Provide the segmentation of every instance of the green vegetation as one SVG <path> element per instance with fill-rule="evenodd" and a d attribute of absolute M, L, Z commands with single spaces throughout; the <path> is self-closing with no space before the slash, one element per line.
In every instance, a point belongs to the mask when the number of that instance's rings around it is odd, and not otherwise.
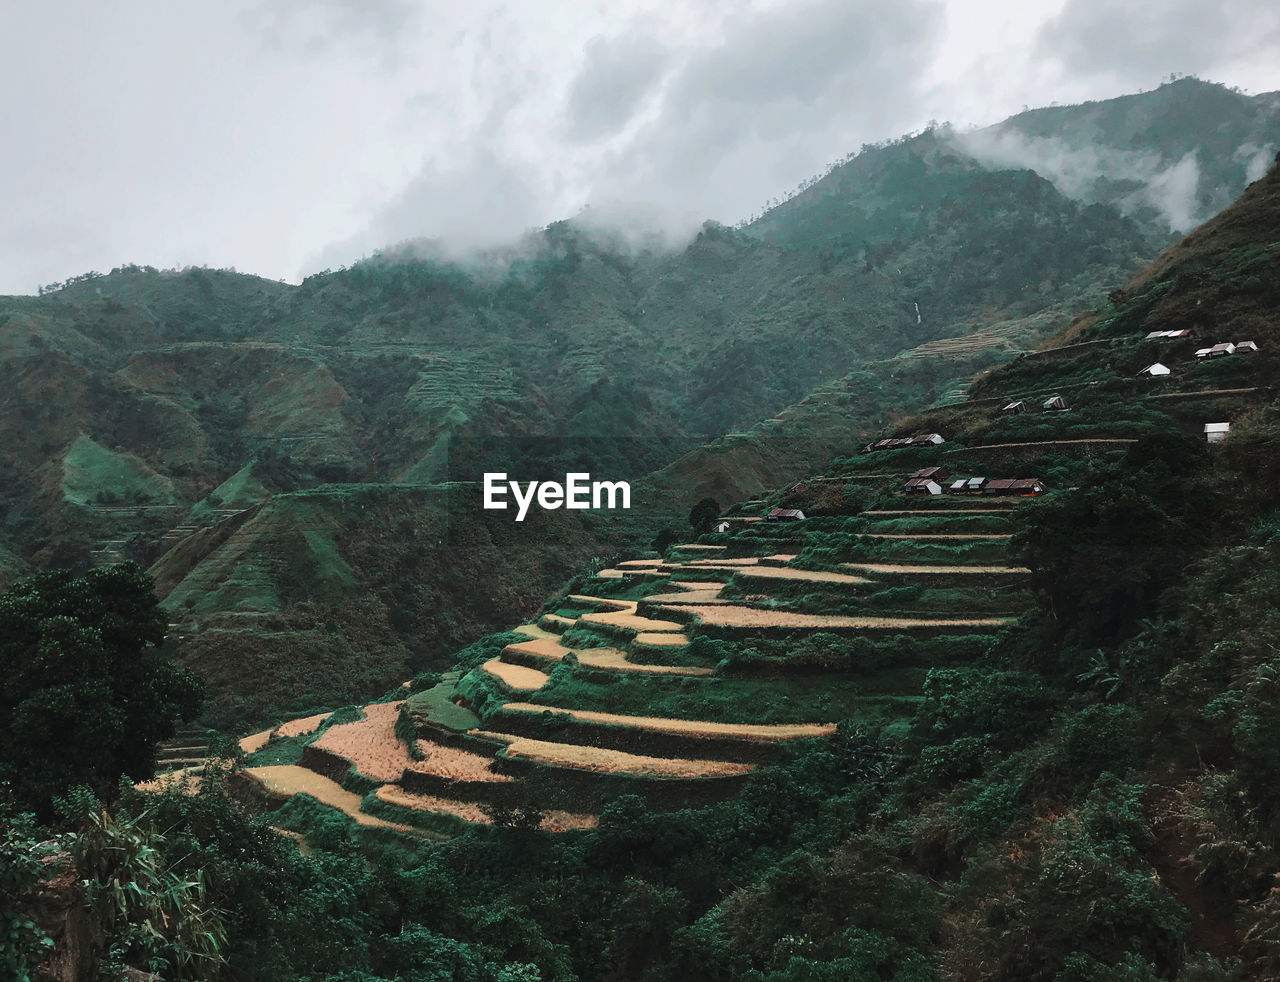
<path fill-rule="evenodd" d="M 312 332 L 353 349 L 428 336 L 447 354 L 408 369 L 382 355 L 333 371 L 305 362 L 320 395 L 339 377 L 362 411 L 316 396 L 294 465 L 260 472 L 279 496 L 251 519 L 230 519 L 169 554 L 156 571 L 194 600 L 221 589 L 240 606 L 194 614 L 185 658 L 202 666 L 225 719 L 260 721 L 292 700 L 311 711 L 358 687 L 409 705 L 394 721 L 397 753 L 420 733 L 470 757 L 470 779 L 416 771 L 423 794 L 454 795 L 492 825 L 385 801 L 339 760 L 329 760 L 366 812 L 432 832 L 365 826 L 303 794 L 270 801 L 237 766 L 320 760 L 310 736 L 273 742 L 252 759 L 206 770 L 199 788 L 148 796 L 96 780 L 106 811 L 73 786 L 86 780 L 70 766 L 5 770 L 20 797 L 49 801 L 39 824 L 0 794 L 0 965 L 21 977 L 43 953 L 32 896 L 50 881 L 41 842 L 65 851 L 69 904 L 90 912 L 103 933 L 88 958 L 179 977 L 320 982 L 738 979 L 1261 982 L 1280 976 L 1280 752 L 1280 610 L 1280 429 L 1268 357 L 1187 369 L 1188 378 L 1251 387 L 1225 444 L 1206 446 L 1198 415 L 1181 415 L 1130 377 L 1146 332 L 1212 316 L 1207 330 L 1279 345 L 1267 283 L 1280 216 L 1280 169 L 1252 187 L 1239 204 L 1185 240 L 1058 340 L 1105 342 L 1022 358 L 981 378 L 970 402 L 898 420 L 894 432 L 947 431 L 946 446 L 859 457 L 850 434 L 955 386 L 945 357 L 903 358 L 899 376 L 841 379 L 792 409 L 814 429 L 769 423 L 685 456 L 653 479 L 672 493 L 660 526 L 670 529 L 706 491 L 748 516 L 777 501 L 815 507 L 812 520 L 783 528 L 757 524 L 715 537 L 730 557 L 799 551 L 792 568 L 835 571 L 842 562 L 933 567 L 1028 566 L 1030 575 L 874 570 L 850 590 L 701 569 L 671 579 L 729 580 L 723 595 L 760 611 L 950 614 L 1007 606 L 1018 620 L 998 628 L 842 633 L 745 627 L 726 638 L 692 622 L 687 646 L 627 650 L 636 659 L 715 669 L 703 677 L 631 673 L 566 657 L 527 698 L 547 715 L 502 709 L 510 694 L 478 667 L 522 636 L 483 633 L 546 610 L 574 617 L 587 607 L 567 594 L 611 589 L 640 602 L 671 581 L 597 580 L 596 571 L 649 548 L 657 535 L 549 522 L 526 528 L 475 522 L 449 490 L 352 483 L 309 488 L 322 468 L 344 471 L 340 418 L 392 429 L 419 421 L 395 466 L 417 467 L 442 436 L 514 410 L 502 394 L 524 384 L 516 367 L 484 377 L 461 342 L 481 329 L 499 355 L 522 348 L 550 401 L 569 404 L 574 425 L 638 426 L 652 418 L 737 420 L 768 385 L 802 385 L 806 370 L 759 357 L 767 325 L 790 319 L 795 361 L 813 357 L 829 310 L 802 321 L 779 283 L 827 275 L 867 289 L 866 311 L 892 310 L 890 263 L 930 303 L 991 303 L 1031 316 L 1068 286 L 1031 282 L 1068 249 L 1067 273 L 1112 268 L 1145 219 L 1062 201 L 1034 174 L 984 171 L 930 134 L 859 156 L 752 228 L 706 230 L 685 259 L 619 258 L 559 225 L 497 285 L 441 263 L 386 261 L 313 278 L 299 290 L 258 286 L 269 329 L 293 343 Z M 618 745 L 668 759 L 698 750 L 754 770 L 686 780 L 556 765 L 494 749 L 468 730 L 480 722 L 511 738 L 530 734 L 561 751 L 590 736 L 576 763 Z M 1052 490 L 1039 500 L 999 501 L 1000 515 L 946 514 L 971 505 L 899 494 L 906 473 L 942 462 L 952 473 L 1043 477 Z M 675 727 L 663 734 L 566 719 L 565 709 L 735 723 L 839 721 L 833 735 L 767 745 Z M 71 616 L 47 616 L 19 647 L 9 620 L 0 624 L 7 679 L 68 646 L 87 665 L 110 650 Z M 645 370 L 622 357 L 610 384 L 590 372 L 599 336 L 621 349 L 645 339 L 655 372 L 682 360 L 691 369 L 645 407 Z M 253 322 L 235 308 L 236 278 L 207 273 L 174 292 L 198 291 L 225 320 L 200 320 L 197 330 L 245 334 Z M 15 593 L 31 609 L 137 573 L 113 571 L 79 579 L 52 573 Z M 726 268 L 751 270 L 752 297 L 776 288 L 747 330 L 739 294 L 726 288 L 723 314 L 700 291 Z M 283 407 L 220 396 L 212 401 L 258 434 L 283 425 Z M 796 453 L 843 444 L 830 472 L 796 481 L 795 433 L 812 436 Z M 1141 103 L 1072 108 L 1119 141 Z M 1002 400 L 1066 394 L 1071 413 L 1001 417 Z M 646 318 L 708 317 L 705 352 Z M 630 645 L 628 634 L 572 626 L 561 640 L 577 648 Z M 539 819 L 582 802 L 596 824 L 543 834 Z M 99 602 L 101 620 L 132 612 L 158 638 L 156 607 Z M 1179 153 L 1167 114 L 1144 118 L 1161 153 Z M 177 309 L 158 302 L 149 329 L 172 343 Z M 217 671 L 223 661 L 258 687 L 252 698 Z M 997 539 L 870 538 L 951 534 L 1011 535 Z M 565 462 L 553 453 L 513 450 L 511 459 Z M 938 237 L 955 249 L 944 262 L 922 245 Z M 72 313 L 81 283 L 51 295 Z M 68 726 L 100 719 L 77 701 Z M 420 412 L 397 414 L 407 385 Z M 986 244 L 1007 269 L 977 263 Z M 349 707 L 321 725 L 359 720 Z"/>
<path fill-rule="evenodd" d="M 100 795 L 113 787 L 122 774 L 136 780 L 148 779 L 154 771 L 156 742 L 173 735 L 178 720 L 193 718 L 200 705 L 200 685 L 192 674 L 176 666 L 163 646 L 166 625 L 153 594 L 151 581 L 134 565 L 99 568 L 78 579 L 64 572 L 42 573 L 20 581 L 0 599 L 0 674 L 5 680 L 0 705 L 0 781 L 9 785 L 18 804 L 48 817 L 55 796 L 75 786 L 87 786 Z"/>
<path fill-rule="evenodd" d="M 107 505 L 167 503 L 173 500 L 173 487 L 170 480 L 154 471 L 136 457 L 111 452 L 87 437 L 81 435 L 67 450 L 63 461 L 62 490 L 65 499 L 78 505 L 103 504 Z"/>

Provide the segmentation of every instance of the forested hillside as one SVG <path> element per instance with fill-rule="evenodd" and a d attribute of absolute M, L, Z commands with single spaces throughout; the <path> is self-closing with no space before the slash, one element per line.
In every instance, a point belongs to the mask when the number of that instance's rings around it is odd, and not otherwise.
<path fill-rule="evenodd" d="M 352 603 L 367 614 L 341 641 L 380 664 L 425 667 L 475 630 L 497 629 L 515 612 L 455 580 L 408 592 L 391 579 L 399 567 L 362 561 L 352 544 L 388 529 L 367 524 L 368 515 L 389 515 L 426 533 L 438 520 L 409 488 L 476 479 L 481 470 L 507 470 L 529 479 L 577 468 L 645 481 L 629 535 L 644 543 L 706 493 L 724 503 L 812 472 L 893 416 L 958 394 L 977 373 L 1039 343 L 1110 292 L 1172 236 L 1163 213 L 1097 197 L 939 128 L 863 151 L 756 221 L 735 229 L 711 223 L 679 250 L 646 248 L 581 221 L 556 223 L 511 248 L 452 262 L 409 244 L 293 286 L 222 270 L 161 271 L 134 266 L 45 287 L 41 296 L 0 298 L 0 509 L 0 580 L 29 569 L 88 566 L 128 558 L 155 569 L 167 591 L 179 566 L 188 585 L 165 602 L 195 648 L 219 642 L 231 663 L 266 617 L 283 670 L 315 640 L 298 626 L 317 610 L 334 623 Z M 1273 102 L 1187 79 L 1153 92 L 1104 103 L 1026 113 L 1004 125 L 1078 146 L 1095 131 L 1166 164 L 1193 152 L 1213 190 L 1202 207 L 1241 190 L 1257 148 L 1280 137 Z M 531 587 L 518 595 L 522 611 L 562 580 L 566 568 L 515 540 L 503 547 L 504 562 Z M 1127 177 L 1129 191 L 1162 194 L 1164 170 Z M 456 628 L 424 638 L 416 626 L 441 623 L 439 600 L 448 595 Z M 341 593 L 297 584 L 331 584 L 333 568 L 351 570 Z M 583 530 L 565 562 L 592 554 Z M 391 616 L 382 607 L 396 593 L 409 608 Z M 320 493 L 323 508 L 289 496 Z M 376 507 L 348 509 L 349 492 Z M 420 578 L 449 576 L 428 563 Z"/>
<path fill-rule="evenodd" d="M 946 442 L 838 456 L 828 467 L 726 509 L 724 529 L 587 569 L 534 618 L 458 651 L 449 673 L 424 673 L 373 701 L 276 723 L 82 820 L 60 860 L 89 870 L 90 889 L 142 871 L 136 905 L 90 904 L 119 962 L 175 965 L 194 977 L 252 979 L 882 979 L 1260 982 L 1280 975 L 1275 727 L 1280 718 L 1275 645 L 1280 474 L 1275 310 L 1280 301 L 1280 164 L 1223 211 L 1038 350 L 984 373 L 962 397 L 886 424 L 878 436 L 944 433 Z M 53 850 L 28 823 L 10 820 L 6 857 Z M 8 910 L 20 956 L 39 956 L 22 906 Z M 920 493 L 905 482 L 923 470 L 952 492 Z M 26 859 L 9 866 L 19 892 L 40 878 Z M 71 817 L 91 806 L 81 795 L 58 806 Z M 1207 424 L 1230 423 L 1225 440 L 1209 442 Z M 764 517 L 773 507 L 792 509 L 787 522 Z M 1233 354 L 1196 356 L 1230 340 Z M 28 590 L 5 604 L 42 602 Z"/>

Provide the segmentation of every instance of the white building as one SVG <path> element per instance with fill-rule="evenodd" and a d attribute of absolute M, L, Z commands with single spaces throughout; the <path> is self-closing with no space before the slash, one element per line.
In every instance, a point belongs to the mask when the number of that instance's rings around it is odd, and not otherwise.
<path fill-rule="evenodd" d="M 1231 424 L 1228 422 L 1217 422 L 1215 423 L 1207 423 L 1203 426 L 1207 441 L 1211 443 L 1221 442 L 1227 438 Z"/>

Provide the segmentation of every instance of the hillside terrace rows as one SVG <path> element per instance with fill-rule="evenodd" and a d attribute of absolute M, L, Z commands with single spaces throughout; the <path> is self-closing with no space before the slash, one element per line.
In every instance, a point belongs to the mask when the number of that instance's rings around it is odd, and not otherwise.
<path fill-rule="evenodd" d="M 605 803 L 620 793 L 637 793 L 656 809 L 695 807 L 734 794 L 757 768 L 833 734 L 838 720 L 861 721 L 894 732 L 913 717 L 927 669 L 981 657 L 1000 631 L 1029 606 L 1028 569 L 1010 561 L 1009 543 L 1019 515 L 1039 506 L 1040 498 L 904 493 L 905 479 L 919 467 L 946 465 L 952 476 L 1041 476 L 1053 495 L 1089 479 L 1093 464 L 1122 457 L 1145 432 L 1189 421 L 1147 407 L 1176 400 L 1133 397 L 1134 385 L 1085 380 L 1065 413 L 1002 416 L 1008 393 L 939 408 L 902 424 L 903 433 L 950 432 L 947 443 L 837 459 L 831 472 L 753 500 L 727 513 L 750 519 L 773 507 L 808 510 L 804 521 L 733 521 L 729 530 L 669 549 L 664 556 L 617 561 L 547 605 L 540 617 L 482 645 L 482 656 L 439 679 L 416 680 L 377 704 L 283 724 L 242 740 L 246 765 L 238 777 L 246 793 L 268 806 L 304 793 L 345 812 L 356 821 L 441 834 L 531 808 L 546 831 L 589 827 Z M 1040 377 L 1019 396 L 1064 391 L 1063 377 Z M 857 488 L 862 500 L 827 509 L 831 494 Z M 1025 361 L 1063 368 L 1070 380 L 1073 357 Z M 1258 391 L 1256 386 L 1231 386 L 1230 399 Z"/>
<path fill-rule="evenodd" d="M 617 793 L 636 792 L 657 808 L 695 807 L 734 793 L 754 770 L 800 743 L 832 735 L 836 720 L 858 713 L 876 721 L 904 720 L 914 711 L 925 663 L 920 642 L 998 630 L 1016 610 L 976 617 L 936 616 L 922 606 L 889 611 L 874 593 L 911 572 L 816 568 L 797 563 L 809 541 L 825 542 L 829 523 L 818 519 L 811 528 L 777 530 L 796 551 L 778 552 L 767 538 L 721 535 L 718 542 L 685 543 L 660 558 L 621 562 L 550 605 L 537 622 L 518 626 L 494 656 L 438 684 L 353 711 L 292 721 L 242 739 L 247 765 L 237 778 L 247 795 L 266 806 L 302 793 L 350 815 L 359 824 L 447 833 L 467 823 L 488 824 L 502 808 L 535 806 L 547 831 L 589 827 L 602 805 Z M 883 671 L 866 673 L 775 670 L 758 675 L 713 662 L 708 645 L 740 646 L 765 636 L 787 643 L 823 634 L 881 638 L 910 655 Z M 932 515 L 905 504 L 896 516 L 866 516 L 871 523 L 920 521 L 927 527 L 970 515 Z M 871 591 L 869 604 L 859 607 L 862 590 Z"/>

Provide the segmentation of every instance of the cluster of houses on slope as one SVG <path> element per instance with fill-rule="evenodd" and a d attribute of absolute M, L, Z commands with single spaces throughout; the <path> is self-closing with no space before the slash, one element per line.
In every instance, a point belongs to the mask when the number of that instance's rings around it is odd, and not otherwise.
<path fill-rule="evenodd" d="M 908 437 L 882 439 L 869 444 L 862 449 L 861 453 L 869 453 L 883 450 L 940 445 L 946 441 L 939 433 L 929 433 Z"/>
<path fill-rule="evenodd" d="M 1044 413 L 1057 413 L 1069 411 L 1069 407 L 1065 400 L 1059 395 L 1054 395 L 1043 402 L 1041 408 Z M 1002 407 L 1001 412 L 1014 415 L 1029 411 L 1026 401 L 1018 400 L 1010 403 Z"/>
<path fill-rule="evenodd" d="M 1208 359 L 1232 355 L 1237 353 L 1258 352 L 1258 346 L 1251 340 L 1237 342 L 1221 342 L 1206 348 L 1198 349 L 1195 353 L 1196 359 Z"/>
<path fill-rule="evenodd" d="M 1214 359 L 1239 353 L 1258 352 L 1258 345 L 1252 340 L 1236 342 L 1220 342 L 1208 347 L 1201 348 L 1195 351 L 1194 357 L 1198 360 Z M 1138 373 L 1138 377 L 1165 377 L 1171 375 L 1171 370 L 1164 364 L 1157 362 L 1146 367 Z M 1168 331 L 1153 331 L 1146 335 L 1146 340 L 1161 339 L 1174 339 L 1190 335 L 1191 331 L 1187 329 Z"/>
<path fill-rule="evenodd" d="M 941 467 L 929 467 L 914 472 L 907 481 L 905 487 L 906 493 L 938 495 L 943 493 L 958 494 L 1001 496 L 1036 496 L 1046 492 L 1047 488 L 1039 478 L 991 479 L 981 476 L 955 479 L 949 483 L 947 471 Z"/>

